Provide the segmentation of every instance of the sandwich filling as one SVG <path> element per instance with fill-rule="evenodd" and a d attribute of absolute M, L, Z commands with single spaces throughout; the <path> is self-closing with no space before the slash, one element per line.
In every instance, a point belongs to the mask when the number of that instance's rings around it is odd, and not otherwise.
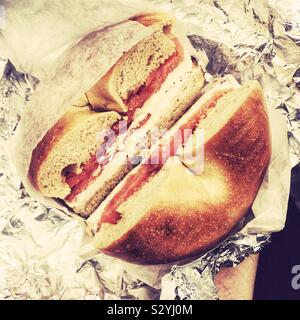
<path fill-rule="evenodd" d="M 176 153 L 179 147 L 183 145 L 194 132 L 198 126 L 202 119 L 206 118 L 208 111 L 216 106 L 218 100 L 229 91 L 223 91 L 215 94 L 201 109 L 195 116 L 189 119 L 186 123 L 181 125 L 176 131 L 168 140 L 164 145 L 160 145 L 154 152 L 152 156 L 143 163 L 141 163 L 136 173 L 130 177 L 116 194 L 112 198 L 105 208 L 98 225 L 99 229 L 102 223 L 117 224 L 121 218 L 121 214 L 117 210 L 120 205 L 131 197 L 135 193 L 141 189 L 154 175 L 158 173 L 169 158 L 175 156 Z M 179 135 L 181 139 L 175 139 Z M 185 141 L 182 140 L 184 136 Z"/>
<path fill-rule="evenodd" d="M 173 40 L 176 46 L 176 50 L 168 59 L 149 75 L 144 85 L 143 85 L 134 92 L 133 92 L 123 101 L 127 106 L 128 108 L 126 124 L 129 127 L 135 116 L 135 112 L 142 107 L 147 100 L 153 95 L 158 92 L 170 73 L 172 73 L 183 60 L 184 58 L 184 54 L 183 49 L 178 40 L 175 37 Z M 72 166 L 65 168 L 63 175 L 65 180 L 71 189 L 71 191 L 65 200 L 72 202 L 81 192 L 87 188 L 90 182 L 100 175 L 106 162 L 100 164 L 98 163 L 96 153 L 85 163 L 81 167 L 81 172 L 77 173 L 72 170 Z M 120 121 L 117 121 L 111 129 L 114 133 L 113 137 L 109 138 L 109 146 L 106 140 L 103 145 L 107 148 L 114 143 L 117 137 L 122 132 Z M 147 122 L 151 115 L 152 114 L 147 114 L 145 118 L 139 123 L 139 128 Z"/>
<path fill-rule="evenodd" d="M 132 121 L 135 111 L 139 108 L 155 93 L 159 90 L 164 82 L 168 76 L 179 64 L 183 60 L 184 56 L 183 50 L 177 38 L 172 39 L 174 40 L 176 46 L 176 50 L 173 55 L 172 55 L 157 69 L 152 72 L 149 76 L 144 85 L 140 87 L 137 91 L 130 94 L 125 103 L 128 107 L 128 120 L 129 124 Z"/>

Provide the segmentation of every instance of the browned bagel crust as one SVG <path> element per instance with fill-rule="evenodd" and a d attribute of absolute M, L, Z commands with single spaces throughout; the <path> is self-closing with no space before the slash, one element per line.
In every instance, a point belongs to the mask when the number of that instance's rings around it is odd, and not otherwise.
<path fill-rule="evenodd" d="M 194 204 L 187 214 L 187 204 L 174 203 L 171 207 L 163 206 L 149 212 L 130 231 L 102 251 L 108 254 L 132 262 L 144 264 L 151 264 L 164 263 L 194 256 L 213 247 L 223 239 L 238 223 L 244 216 L 254 200 L 260 186 L 271 155 L 271 146 L 268 117 L 263 104 L 262 92 L 255 91 L 220 131 L 205 144 L 205 163 L 214 163 L 216 171 L 220 169 L 224 172 L 229 194 L 221 204 L 208 204 L 205 210 L 199 210 L 199 206 Z"/>
<path fill-rule="evenodd" d="M 70 126 L 71 126 L 74 117 L 70 117 L 67 112 L 63 117 L 61 117 L 57 123 L 50 129 L 39 143 L 32 153 L 31 161 L 28 174 L 28 177 L 33 186 L 40 191 L 38 175 L 42 165 L 50 152 L 54 149 L 58 142 L 65 133 L 68 132 Z"/>

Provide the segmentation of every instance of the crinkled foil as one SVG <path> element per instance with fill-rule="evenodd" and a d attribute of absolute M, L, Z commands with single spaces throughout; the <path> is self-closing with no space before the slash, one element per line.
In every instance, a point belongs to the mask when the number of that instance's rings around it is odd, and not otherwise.
<path fill-rule="evenodd" d="M 213 280 L 214 277 L 222 267 L 233 267 L 237 265 L 250 255 L 259 252 L 270 240 L 271 235 L 265 235 L 255 234 L 249 235 L 237 234 L 230 237 L 214 250 L 206 254 L 199 259 L 183 266 L 176 266 L 172 267 L 171 271 L 162 278 L 162 287 L 161 298 L 164 299 L 187 300 L 218 299 L 217 292 Z"/>
<path fill-rule="evenodd" d="M 18 72 L 9 61 L 0 59 L 0 71 L 3 75 L 0 85 L 0 207 L 0 298 L 5 299 L 181 299 L 218 299 L 213 280 L 220 268 L 237 265 L 251 254 L 259 252 L 270 240 L 270 234 L 245 234 L 237 233 L 226 240 L 219 246 L 195 261 L 179 266 L 174 265 L 161 274 L 158 282 L 147 284 L 137 278 L 134 272 L 129 272 L 122 263 L 101 253 L 92 259 L 83 260 L 78 254 L 83 233 L 81 226 L 75 221 L 58 210 L 46 208 L 28 196 L 14 170 L 8 161 L 6 147 L 19 119 L 18 115 L 39 81 L 35 77 Z M 271 0 L 267 1 L 229 0 L 223 1 L 179 0 L 175 1 L 157 0 L 152 1 L 170 10 L 187 25 L 191 41 L 194 46 L 205 50 L 210 60 L 208 71 L 213 75 L 231 73 L 243 81 L 254 78 L 259 79 L 263 84 L 267 98 L 274 108 L 280 108 L 287 121 L 290 149 L 293 167 L 300 161 L 300 8 L 298 0 L 290 1 Z"/>

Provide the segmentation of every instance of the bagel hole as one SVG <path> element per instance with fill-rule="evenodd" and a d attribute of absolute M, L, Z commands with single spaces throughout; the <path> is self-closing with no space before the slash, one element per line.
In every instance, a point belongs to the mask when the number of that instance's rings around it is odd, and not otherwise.
<path fill-rule="evenodd" d="M 80 169 L 79 169 L 77 164 L 75 163 L 73 164 L 67 165 L 66 167 L 62 169 L 61 176 L 65 177 L 64 178 L 70 174 L 71 173 L 73 173 L 78 174 Z"/>

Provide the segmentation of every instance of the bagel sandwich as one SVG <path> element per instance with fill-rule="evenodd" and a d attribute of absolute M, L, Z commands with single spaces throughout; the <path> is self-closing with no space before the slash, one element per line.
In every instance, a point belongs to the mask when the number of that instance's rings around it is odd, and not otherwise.
<path fill-rule="evenodd" d="M 155 127 L 167 129 L 171 127 L 193 103 L 199 96 L 204 83 L 203 67 L 199 64 L 191 53 L 196 53 L 192 48 L 187 38 L 178 28 L 174 19 L 166 14 L 155 13 L 138 15 L 128 20 L 142 27 L 145 35 L 142 39 L 122 56 L 77 102 L 70 106 L 65 113 L 44 136 L 32 152 L 28 174 L 29 179 L 34 188 L 47 197 L 60 199 L 75 212 L 83 216 L 89 216 L 100 203 L 126 174 L 132 169 L 131 165 L 122 162 L 112 165 L 101 165 L 97 159 L 97 151 L 105 146 L 106 137 L 98 133 L 110 131 L 114 136 L 110 144 L 111 149 L 117 139 L 123 139 L 123 131 L 127 131 L 126 137 L 147 124 L 146 132 Z"/>
<path fill-rule="evenodd" d="M 124 260 L 140 264 L 160 264 L 192 257 L 208 250 L 225 238 L 237 225 L 245 215 L 253 202 L 261 184 L 271 156 L 271 144 L 268 117 L 262 89 L 257 81 L 251 81 L 242 86 L 230 81 L 232 85 L 224 85 L 228 80 L 227 76 L 206 91 L 150 152 L 146 158 L 125 177 L 87 220 L 87 228 L 89 233 L 94 236 L 94 246 L 105 253 Z M 183 157 L 188 150 L 204 151 L 193 159 Z M 174 136 L 183 135 L 187 129 L 188 134 L 186 139 L 174 145 Z M 203 131 L 204 137 L 198 144 L 194 137 L 197 132 Z M 197 162 L 201 162 L 201 170 L 195 169 Z M 170 152 L 164 152 L 165 147 L 171 145 Z"/>

